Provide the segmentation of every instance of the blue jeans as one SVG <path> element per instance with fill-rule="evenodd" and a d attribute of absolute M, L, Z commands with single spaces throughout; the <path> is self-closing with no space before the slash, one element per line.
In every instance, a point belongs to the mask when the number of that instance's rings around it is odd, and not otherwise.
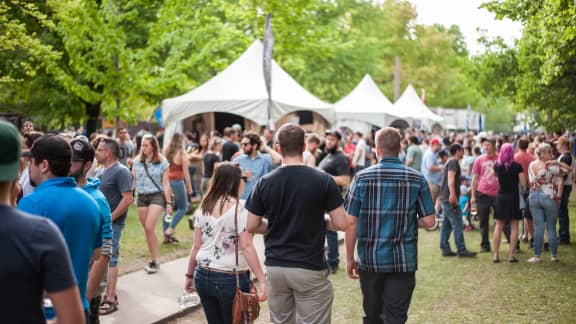
<path fill-rule="evenodd" d="M 337 232 L 328 230 L 326 232 L 326 239 L 328 247 L 327 259 L 329 267 L 333 269 L 338 268 L 339 264 L 338 238 Z"/>
<path fill-rule="evenodd" d="M 163 217 L 163 230 L 165 231 L 169 228 L 174 229 L 180 221 L 185 214 L 188 208 L 188 200 L 184 180 L 170 180 L 171 189 L 174 194 L 175 204 L 175 214 L 173 215 L 171 223 L 167 223 L 165 220 L 165 217 Z"/>
<path fill-rule="evenodd" d="M 196 290 L 200 298 L 205 314 L 207 320 L 209 324 L 227 324 L 232 323 L 232 308 L 236 287 L 236 276 L 234 275 L 217 272 L 197 267 L 194 276 L 194 282 Z M 250 285 L 248 272 L 244 272 L 239 275 L 240 289 L 247 293 Z"/>
<path fill-rule="evenodd" d="M 123 224 L 118 224 L 112 223 L 113 236 L 112 243 L 112 255 L 109 262 L 109 267 L 116 267 L 118 263 L 120 244 L 121 235 L 125 225 Z"/>
<path fill-rule="evenodd" d="M 541 191 L 536 191 L 531 193 L 530 192 L 529 201 L 530 210 L 533 218 L 535 235 L 534 233 L 534 255 L 540 257 L 542 249 L 543 243 L 544 229 L 546 228 L 550 250 L 552 256 L 557 256 L 557 247 L 556 224 L 558 216 L 558 204 Z"/>
<path fill-rule="evenodd" d="M 570 194 L 572 190 L 572 186 L 563 186 L 563 192 L 560 203 L 558 218 L 559 225 L 559 229 L 558 233 L 559 241 L 566 242 L 570 242 L 570 233 L 569 216 L 568 205 Z"/>
<path fill-rule="evenodd" d="M 454 239 L 458 254 L 463 254 L 467 252 L 464 240 L 462 219 L 460 205 L 453 205 L 448 202 L 442 202 L 442 207 L 444 215 L 440 235 L 440 247 L 443 254 L 451 253 L 451 249 L 449 241 L 450 235 L 453 230 L 454 233 Z"/>
<path fill-rule="evenodd" d="M 190 165 L 189 168 L 188 168 L 191 181 L 192 194 L 194 197 L 197 193 L 195 185 L 194 176 L 194 175 L 197 169 L 197 167 L 193 165 Z"/>

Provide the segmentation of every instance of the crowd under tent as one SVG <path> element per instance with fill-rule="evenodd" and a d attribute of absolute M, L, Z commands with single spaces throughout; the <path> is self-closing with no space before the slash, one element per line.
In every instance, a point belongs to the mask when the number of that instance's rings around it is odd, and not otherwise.
<path fill-rule="evenodd" d="M 393 110 L 400 118 L 392 122 L 390 125 L 396 127 L 400 125 L 417 128 L 430 129 L 435 129 L 442 128 L 441 124 L 443 118 L 432 112 L 424 103 L 418 95 L 412 85 L 409 85 L 403 93 L 393 105 Z M 399 127 L 403 129 L 407 127 Z"/>
<path fill-rule="evenodd" d="M 402 117 L 394 112 L 392 103 L 381 91 L 375 83 L 369 74 L 366 74 L 358 85 L 346 96 L 339 101 L 334 105 L 336 116 L 336 126 L 341 127 L 346 127 L 356 131 L 360 131 L 366 133 L 375 127 L 380 128 L 386 127 L 394 120 Z"/>
<path fill-rule="evenodd" d="M 169 139 L 173 132 L 188 128 L 194 120 L 199 120 L 197 115 L 202 114 L 201 119 L 205 125 L 206 129 L 215 129 L 224 122 L 217 117 L 222 116 L 236 122 L 243 122 L 243 129 L 259 130 L 261 126 L 269 126 L 269 122 L 273 122 L 275 127 L 279 127 L 283 122 L 298 122 L 304 129 L 320 132 L 329 127 L 334 120 L 333 106 L 317 98 L 299 84 L 273 60 L 271 74 L 271 105 L 270 110 L 263 72 L 263 44 L 257 39 L 241 56 L 224 70 L 205 83 L 189 92 L 180 96 L 163 100 L 162 105 L 162 119 L 165 126 L 167 135 L 165 141 Z M 181 124 L 186 119 L 185 125 Z"/>

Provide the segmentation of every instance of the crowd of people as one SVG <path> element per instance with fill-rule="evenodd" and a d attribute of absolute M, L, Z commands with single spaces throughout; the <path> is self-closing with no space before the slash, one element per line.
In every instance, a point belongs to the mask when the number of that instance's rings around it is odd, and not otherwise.
<path fill-rule="evenodd" d="M 347 129 L 329 129 L 323 134 L 308 133 L 295 124 L 285 124 L 275 132 L 265 128 L 261 134 L 235 126 L 219 131 L 175 133 L 163 147 L 163 134 L 152 135 L 147 129 L 131 135 L 122 127 L 113 134 L 83 134 L 82 130 L 42 134 L 28 121 L 20 132 L 9 123 L 0 122 L 1 152 L 0 192 L 4 217 L 1 228 L 2 254 L 14 261 L 0 265 L 1 282 L 19 292 L 6 309 L 22 309 L 9 314 L 9 322 L 57 320 L 62 323 L 98 322 L 98 317 L 119 310 L 116 288 L 122 234 L 130 205 L 134 203 L 145 234 L 149 256 L 145 271 L 151 275 L 160 271 L 158 240 L 155 229 L 161 219 L 164 244 L 177 244 L 176 227 L 195 203 L 200 203 L 193 216 L 194 242 L 185 276 L 185 289 L 199 293 L 208 323 L 231 323 L 235 288 L 249 291 L 251 273 L 258 281 L 261 301 L 267 298 L 273 323 L 330 323 L 333 292 L 328 275 L 340 270 L 340 257 L 337 231 L 345 231 L 346 271 L 351 278 L 359 278 L 366 323 L 405 322 L 415 282 L 418 228 L 433 228 L 440 219 L 440 255 L 444 257 L 475 257 L 477 253 L 467 248 L 463 232 L 472 230 L 477 217 L 481 241 L 479 252 L 492 252 L 492 262 L 499 263 L 502 232 L 509 243 L 507 261 L 515 264 L 521 240 L 534 252 L 528 263 L 541 263 L 543 250 L 550 250 L 550 262 L 558 262 L 558 244 L 570 244 L 568 204 L 576 167 L 569 134 L 512 135 L 454 132 L 439 137 L 420 130 L 386 128 L 365 134 Z M 265 234 L 266 276 L 252 242 L 253 234 Z M 489 238 L 491 212 L 495 221 L 492 243 Z M 454 237 L 455 251 L 450 244 L 450 235 Z"/>

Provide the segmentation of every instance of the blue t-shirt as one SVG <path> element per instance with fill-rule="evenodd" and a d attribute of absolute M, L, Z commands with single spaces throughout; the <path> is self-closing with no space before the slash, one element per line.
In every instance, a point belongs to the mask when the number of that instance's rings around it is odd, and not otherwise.
<path fill-rule="evenodd" d="M 84 309 L 89 309 L 89 304 L 86 297 L 86 290 L 90 263 L 94 249 L 101 247 L 102 243 L 102 231 L 100 223 L 100 210 L 98 205 L 90 195 L 78 187 L 74 178 L 68 177 L 62 177 L 46 180 L 30 195 L 20 201 L 18 208 L 25 212 L 46 217 L 55 223 L 64 237 L 68 248 Z M 49 319 L 50 314 L 46 314 Z"/>
<path fill-rule="evenodd" d="M 243 193 L 239 199 L 247 199 L 255 183 L 263 176 L 274 169 L 275 166 L 270 155 L 268 154 L 259 154 L 253 159 L 249 155 L 244 154 L 236 158 L 233 162 L 239 163 L 244 175 L 248 171 L 252 171 L 252 175 L 251 179 L 246 182 Z"/>
<path fill-rule="evenodd" d="M 106 198 L 100 190 L 99 191 L 100 180 L 96 178 L 88 178 L 86 184 L 81 188 L 84 190 L 95 200 L 99 207 L 101 218 L 102 235 L 102 239 L 112 239 L 113 235 L 111 221 L 111 212 L 109 204 Z"/>
<path fill-rule="evenodd" d="M 442 171 L 431 171 L 428 169 L 430 166 L 434 166 L 439 164 L 437 155 L 432 149 L 428 149 L 424 155 L 422 163 L 421 171 L 427 181 L 440 186 L 442 181 Z"/>
<path fill-rule="evenodd" d="M 468 203 L 469 199 L 467 195 L 461 195 L 459 199 L 460 208 L 462 212 L 462 217 L 468 217 L 470 213 L 470 207 L 468 210 L 464 211 L 465 208 Z"/>

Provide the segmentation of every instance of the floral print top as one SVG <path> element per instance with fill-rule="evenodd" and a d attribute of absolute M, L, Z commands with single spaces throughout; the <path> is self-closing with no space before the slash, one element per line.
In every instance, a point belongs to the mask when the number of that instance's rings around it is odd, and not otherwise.
<path fill-rule="evenodd" d="M 231 207 L 217 218 L 210 214 L 203 214 L 200 207 L 195 211 L 195 228 L 201 229 L 201 246 L 196 256 L 197 265 L 204 267 L 227 271 L 234 271 L 236 259 L 235 258 L 235 234 L 234 221 L 235 207 Z M 246 230 L 247 211 L 244 207 L 244 201 L 240 200 L 238 208 L 238 232 L 240 233 Z M 249 269 L 241 250 L 239 248 L 238 271 L 244 271 Z"/>
<path fill-rule="evenodd" d="M 538 161 L 533 161 L 529 166 L 528 170 L 529 177 L 530 191 L 533 192 L 537 191 L 541 191 L 551 199 L 554 200 L 559 200 L 560 198 L 558 195 L 558 183 L 561 177 L 564 173 L 562 169 L 558 165 L 548 164 L 537 172 L 534 171 L 534 165 Z"/>

